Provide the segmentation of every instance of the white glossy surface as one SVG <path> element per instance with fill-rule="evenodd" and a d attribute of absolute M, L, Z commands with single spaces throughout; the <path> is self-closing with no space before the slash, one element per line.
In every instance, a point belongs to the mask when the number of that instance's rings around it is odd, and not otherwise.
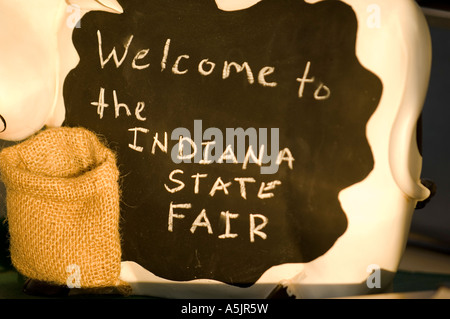
<path fill-rule="evenodd" d="M 405 246 L 413 211 L 417 201 L 427 198 L 430 192 L 419 183 L 422 160 L 416 145 L 416 125 L 427 91 L 431 62 L 431 45 L 428 27 L 419 7 L 411 0 L 392 1 L 388 0 L 341 0 L 353 8 L 357 16 L 359 26 L 356 47 L 357 56 L 362 64 L 381 78 L 383 85 L 383 93 L 379 106 L 367 125 L 367 135 L 375 160 L 374 170 L 366 179 L 342 191 L 339 198 L 349 221 L 348 229 L 326 254 L 309 263 L 274 266 L 268 270 L 253 287 L 244 289 L 229 286 L 209 280 L 198 280 L 187 282 L 171 282 L 160 279 L 133 262 L 123 262 L 122 278 L 132 284 L 136 293 L 172 297 L 241 297 L 264 298 L 279 282 L 288 288 L 288 292 L 298 298 L 323 298 L 341 296 L 364 295 L 372 292 L 366 283 L 371 265 L 375 265 L 392 274 L 382 276 L 383 287 L 388 287 L 399 265 Z M 231 1 L 216 1 L 219 7 L 232 11 Z M 247 1 L 234 8 L 239 10 L 253 1 Z M 211 285 L 209 290 L 202 283 Z M 321 0 L 308 0 L 313 3 Z"/>
<path fill-rule="evenodd" d="M 25 139 L 45 126 L 56 127 L 61 125 L 65 117 L 65 110 L 62 92 L 62 88 L 65 77 L 70 70 L 75 67 L 78 61 L 78 56 L 71 41 L 71 37 L 74 25 L 73 20 L 79 18 L 89 10 L 100 10 L 117 13 L 123 10 L 116 0 L 70 0 L 68 4 L 63 0 L 32 0 L 32 6 L 30 0 L 0 0 L 0 41 L 2 45 L 0 52 L 0 114 L 3 120 L 0 124 L 0 139 L 18 141 Z"/>
<path fill-rule="evenodd" d="M 369 274 L 366 269 L 373 264 L 395 274 L 403 253 L 413 211 L 417 201 L 426 198 L 429 193 L 419 182 L 422 161 L 416 145 L 416 123 L 421 111 L 427 89 L 431 58 L 431 45 L 426 22 L 420 10 L 413 0 L 340 0 L 351 6 L 357 15 L 359 25 L 356 48 L 357 55 L 362 65 L 379 76 L 383 84 L 383 93 L 379 106 L 367 125 L 367 137 L 375 159 L 375 168 L 366 179 L 342 191 L 338 197 L 349 220 L 348 230 L 325 255 L 307 264 L 288 264 L 272 267 L 263 275 L 254 287 L 243 289 L 208 280 L 199 280 L 187 282 L 172 282 L 157 277 L 133 262 L 123 261 L 121 278 L 132 285 L 134 293 L 167 297 L 241 297 L 264 298 L 279 283 L 285 285 L 290 293 L 300 298 L 314 298 L 365 294 L 370 292 L 365 282 Z M 66 24 L 75 12 L 67 10 L 69 5 L 80 5 L 80 16 L 90 10 L 102 10 L 120 14 L 122 7 L 114 0 L 72 0 L 68 3 L 60 0 L 34 0 L 32 7 L 29 0 L 0 0 L 0 20 L 3 28 L 0 32 L 0 40 L 3 45 L 0 54 L 0 113 L 8 126 L 0 135 L 0 139 L 15 140 L 24 139 L 44 127 L 61 125 L 65 116 L 62 87 L 65 76 L 79 61 L 71 40 L 73 29 Z M 219 8 L 228 11 L 248 8 L 261 0 L 215 0 Z M 322 0 L 306 0 L 314 3 Z"/>

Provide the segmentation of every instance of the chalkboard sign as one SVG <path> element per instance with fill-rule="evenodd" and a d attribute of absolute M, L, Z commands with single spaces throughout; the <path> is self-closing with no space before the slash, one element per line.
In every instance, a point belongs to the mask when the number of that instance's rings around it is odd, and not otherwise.
<path fill-rule="evenodd" d="M 264 0 L 248 9 L 230 12 L 219 10 L 213 0 L 122 0 L 124 13 L 120 15 L 92 12 L 86 15 L 74 33 L 73 41 L 80 56 L 80 63 L 66 78 L 64 92 L 67 114 L 65 125 L 86 127 L 105 137 L 109 147 L 116 151 L 121 172 L 123 259 L 136 262 L 159 277 L 171 280 L 212 279 L 238 286 L 251 286 L 270 267 L 281 264 L 309 262 L 326 253 L 346 230 L 348 221 L 337 197 L 340 191 L 364 179 L 373 170 L 373 158 L 365 133 L 367 123 L 379 102 L 383 86 L 379 78 L 360 64 L 355 53 L 357 21 L 352 8 L 338 1 L 324 1 L 312 5 L 300 0 Z"/>

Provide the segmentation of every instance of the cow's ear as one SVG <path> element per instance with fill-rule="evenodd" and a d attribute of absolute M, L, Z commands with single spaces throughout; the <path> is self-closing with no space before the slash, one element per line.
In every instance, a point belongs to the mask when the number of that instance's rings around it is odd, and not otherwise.
<path fill-rule="evenodd" d="M 92 11 L 96 10 L 109 12 L 114 13 L 123 13 L 123 9 L 119 3 L 115 0 L 66 0 L 68 4 L 73 5 L 77 5 L 83 10 L 88 11 Z"/>

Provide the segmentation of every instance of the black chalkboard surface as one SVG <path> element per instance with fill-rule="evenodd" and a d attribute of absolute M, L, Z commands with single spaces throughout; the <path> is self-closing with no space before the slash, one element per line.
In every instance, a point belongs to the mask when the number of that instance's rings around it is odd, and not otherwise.
<path fill-rule="evenodd" d="M 67 112 L 65 125 L 86 127 L 105 137 L 109 146 L 117 152 L 121 174 L 123 259 L 136 262 L 160 277 L 176 281 L 205 278 L 240 286 L 252 286 L 268 268 L 278 264 L 308 262 L 324 254 L 346 230 L 347 219 L 338 199 L 341 190 L 365 178 L 373 168 L 373 157 L 365 135 L 366 124 L 379 102 L 382 86 L 380 79 L 360 64 L 355 53 L 357 21 L 352 8 L 338 1 L 325 1 L 312 5 L 300 0 L 265 0 L 248 9 L 231 12 L 220 11 L 213 0 L 122 0 L 124 12 L 121 16 L 91 11 L 81 22 L 81 28 L 75 30 L 73 40 L 81 62 L 66 78 L 64 90 Z"/>

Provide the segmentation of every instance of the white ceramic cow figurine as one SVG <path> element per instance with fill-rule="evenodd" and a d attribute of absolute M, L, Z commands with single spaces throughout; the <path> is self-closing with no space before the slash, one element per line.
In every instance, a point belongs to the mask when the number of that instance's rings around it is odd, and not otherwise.
<path fill-rule="evenodd" d="M 376 291 L 366 282 L 373 270 L 384 270 L 380 276 L 382 289 L 388 287 L 397 269 L 405 246 L 411 219 L 416 203 L 429 197 L 430 191 L 420 183 L 422 159 L 416 143 L 416 124 L 421 112 L 428 86 L 431 58 L 431 42 L 426 22 L 419 8 L 413 0 L 340 0 L 353 8 L 358 20 L 356 55 L 363 66 L 380 77 L 383 84 L 383 93 L 377 109 L 368 123 L 366 133 L 374 158 L 374 169 L 364 180 L 341 191 L 338 198 L 348 219 L 348 228 L 327 253 L 309 263 L 283 264 L 268 269 L 254 285 L 248 288 L 240 288 L 205 279 L 182 282 L 163 280 L 134 262 L 123 261 L 121 278 L 132 286 L 134 294 L 167 297 L 221 297 L 265 298 L 279 285 L 283 286 L 289 295 L 299 298 L 318 298 L 366 294 Z M 45 126 L 58 126 L 62 124 L 65 114 L 62 92 L 62 84 L 68 71 L 76 65 L 78 58 L 70 37 L 72 30 L 66 26 L 69 4 L 77 4 L 84 10 L 102 10 L 119 13 L 122 7 L 114 0 L 75 0 L 66 2 L 62 0 L 35 0 L 32 5 L 26 0 L 9 1 L 0 0 L 0 20 L 3 26 L 1 34 L 0 101 L 1 128 L 0 139 L 23 140 Z M 264 0 L 215 0 L 219 10 L 230 11 L 246 9 Z M 315 3 L 323 0 L 304 0 L 309 3 Z"/>
<path fill-rule="evenodd" d="M 383 92 L 379 106 L 367 125 L 366 134 L 374 156 L 375 168 L 364 180 L 340 192 L 339 199 L 349 221 L 347 230 L 326 254 L 308 263 L 279 265 L 267 270 L 253 287 L 239 288 L 208 280 L 195 280 L 187 282 L 175 282 L 159 278 L 134 262 L 123 263 L 122 278 L 132 285 L 135 293 L 173 297 L 237 297 L 263 298 L 269 295 L 277 283 L 284 287 L 290 296 L 298 298 L 317 298 L 358 295 L 379 292 L 389 287 L 398 268 L 406 244 L 411 218 L 417 202 L 429 197 L 431 192 L 420 183 L 422 159 L 416 141 L 416 125 L 422 109 L 427 90 L 431 65 L 431 43 L 427 23 L 420 9 L 413 0 L 340 0 L 352 7 L 358 19 L 356 54 L 362 65 L 379 76 L 383 84 Z M 262 0 L 216 0 L 218 7 L 226 11 L 241 10 L 252 6 Z M 373 270 L 379 282 L 370 282 Z M 206 289 L 202 283 L 215 285 L 214 289 Z M 309 3 L 316 3 L 323 0 L 305 0 Z"/>
<path fill-rule="evenodd" d="M 99 10 L 117 13 L 123 12 L 121 6 L 114 0 L 36 0 L 32 2 L 25 0 L 10 1 L 0 0 L 0 18 L 2 29 L 0 33 L 0 41 L 2 48 L 0 54 L 1 65 L 0 72 L 0 139 L 18 141 L 28 137 L 46 126 L 52 127 L 61 125 L 65 116 L 65 111 L 62 93 L 63 82 L 66 75 L 77 63 L 78 57 L 71 40 L 71 36 L 77 21 L 74 21 L 90 10 Z"/>

